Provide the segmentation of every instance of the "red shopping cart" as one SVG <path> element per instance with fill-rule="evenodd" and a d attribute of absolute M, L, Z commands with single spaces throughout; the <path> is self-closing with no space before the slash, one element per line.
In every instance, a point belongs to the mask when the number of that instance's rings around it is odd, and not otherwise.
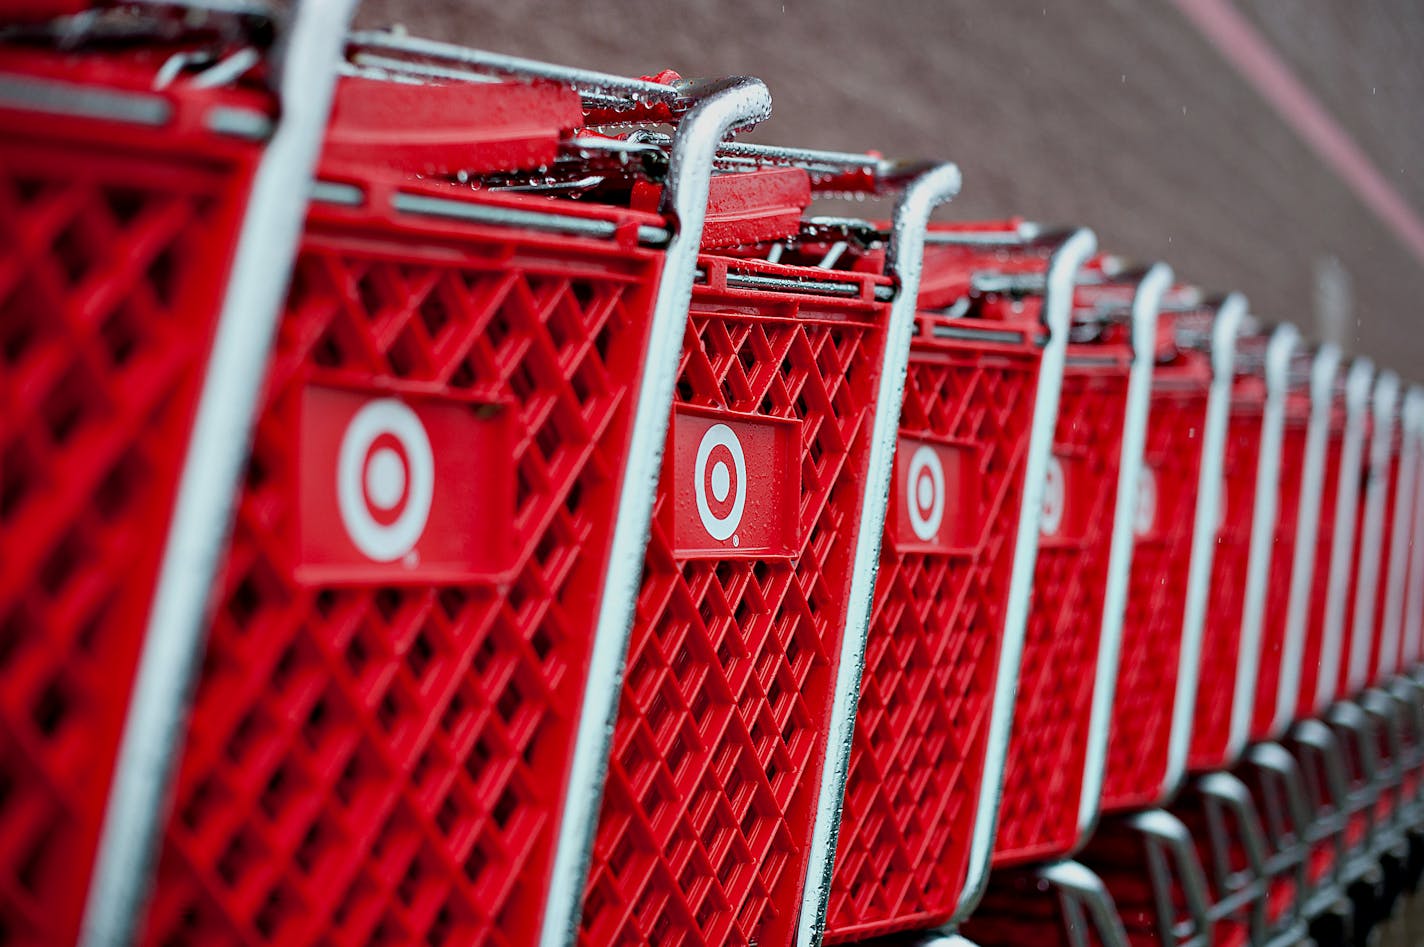
<path fill-rule="evenodd" d="M 1200 666 L 1188 766 L 1199 773 L 1232 766 L 1246 746 L 1260 665 L 1262 627 L 1279 506 L 1282 445 L 1291 358 L 1299 336 L 1293 326 L 1283 325 L 1270 332 L 1248 327 L 1237 342 L 1235 374 L 1223 462 L 1220 511 Z"/>
<path fill-rule="evenodd" d="M 1420 517 L 1419 486 L 1424 468 L 1420 463 L 1421 437 L 1420 420 L 1424 415 L 1424 396 L 1418 388 L 1411 386 L 1404 389 L 1400 402 L 1397 470 L 1393 486 L 1394 504 L 1390 522 L 1389 566 L 1383 598 L 1385 613 L 1382 637 L 1394 644 L 1385 646 L 1379 671 L 1386 676 L 1408 674 L 1418 661 L 1418 638 L 1410 624 L 1409 605 L 1417 559 L 1416 523 Z"/>
<path fill-rule="evenodd" d="M 900 429 L 896 478 L 882 551 L 830 904 L 827 941 L 841 942 L 896 930 L 943 925 L 972 906 L 987 871 L 995 803 L 1001 778 L 1039 515 L 1039 490 L 1049 457 L 1074 274 L 1092 250 L 1092 235 L 1082 231 L 1052 233 L 1012 220 L 1003 224 L 940 226 L 931 231 Z"/>
<path fill-rule="evenodd" d="M 1270 740 L 1283 734 L 1295 715 L 1315 573 L 1317 536 L 1320 530 L 1321 503 L 1316 499 L 1325 493 L 1325 466 L 1339 356 L 1333 345 L 1311 350 L 1296 348 L 1285 405 L 1279 483 L 1279 508 L 1262 626 L 1261 655 L 1250 734 L 1252 741 Z"/>
<path fill-rule="evenodd" d="M 1357 581 L 1361 584 L 1352 618 L 1354 630 L 1350 655 L 1350 683 L 1354 692 L 1377 684 L 1393 672 L 1397 658 L 1399 633 L 1398 614 L 1402 601 L 1402 583 L 1395 579 L 1395 556 L 1396 514 L 1403 506 L 1398 499 L 1402 457 L 1402 393 L 1398 375 L 1384 370 L 1377 379 L 1372 408 L 1374 421 L 1365 486 L 1362 550 Z"/>
<path fill-rule="evenodd" d="M 1198 522 L 1210 533 L 1217 522 L 1214 495 L 1221 483 L 1210 454 L 1203 456 L 1214 373 L 1209 353 L 1188 343 L 1188 336 L 1200 330 L 1200 302 L 1194 290 L 1178 289 L 1167 295 L 1159 325 L 1157 356 L 1140 488 L 1139 513 L 1122 638 L 1122 649 L 1103 787 L 1102 812 L 1111 814 L 1155 805 L 1171 795 L 1183 774 L 1195 684 L 1197 649 L 1187 632 L 1192 585 L 1189 581 L 1197 547 L 1211 548 L 1194 537 Z M 1230 379 L 1216 381 L 1225 400 Z M 1203 487 L 1214 496 L 1200 497 Z M 1241 316 L 1229 313 L 1232 324 Z"/>
<path fill-rule="evenodd" d="M 1103 943 L 1121 943 L 1121 926 L 1105 886 L 1085 866 L 1066 861 L 1095 825 L 1117 666 L 1117 651 L 1139 500 L 1137 473 L 1141 463 L 1156 350 L 1157 308 L 1171 281 L 1170 269 L 1161 264 L 1144 271 L 1124 271 L 1114 258 L 1101 258 L 1085 269 L 1076 299 L 1054 450 L 1046 486 L 1034 605 L 1030 619 L 989 888 L 962 930 L 979 945 L 1039 942 L 1089 929 Z M 1005 870 L 1031 862 L 1055 862 L 1030 871 Z"/>
<path fill-rule="evenodd" d="M 785 165 L 807 169 L 817 191 L 902 194 L 889 228 L 849 219 L 810 218 L 724 249 L 715 238 L 703 249 L 678 372 L 668 452 L 659 486 L 580 928 L 583 943 L 666 941 L 697 943 L 814 941 L 822 927 L 883 522 L 928 213 L 959 187 L 955 168 L 899 168 L 880 159 L 738 145 L 724 154 L 724 165 Z"/>
<path fill-rule="evenodd" d="M 228 547 L 145 934 L 147 943 L 440 942 L 529 943 L 573 925 L 632 599 L 691 285 L 715 148 L 729 129 L 765 118 L 770 100 L 756 79 L 688 84 L 600 76 L 382 33 L 354 35 L 267 383 L 234 534 Z M 585 126 L 612 116 L 675 125 L 671 160 L 654 167 L 640 161 L 636 133 L 606 139 Z M 648 174 L 664 188 L 660 208 L 632 210 L 627 191 Z"/>
<path fill-rule="evenodd" d="M 1424 388 L 1412 385 L 1407 396 L 1403 416 L 1407 436 L 1412 435 L 1414 450 L 1407 456 L 1412 457 L 1414 476 L 1408 488 L 1412 509 L 1409 530 L 1408 560 L 1405 582 L 1405 603 L 1403 615 L 1401 665 L 1410 675 L 1417 675 L 1424 657 Z"/>
<path fill-rule="evenodd" d="M 7 6 L 0 20 L 26 19 L 0 39 L 0 562 L 0 621 L 5 686 L 0 715 L 0 937 L 26 943 L 72 943 L 87 909 L 89 932 L 102 940 L 131 908 L 144 840 L 153 825 L 172 731 L 211 576 L 210 559 L 226 525 L 257 381 L 248 372 L 260 366 L 286 274 L 334 73 L 322 31 L 343 20 L 345 3 L 302 4 L 280 22 L 256 7 L 245 16 L 159 4 L 93 10 L 70 20 L 88 3 Z M 282 65 L 270 61 L 274 40 L 286 46 Z"/>
<path fill-rule="evenodd" d="M 1295 716 L 1302 719 L 1320 715 L 1334 698 L 1341 665 L 1340 634 L 1343 630 L 1346 597 L 1352 566 L 1365 419 L 1373 368 L 1367 360 L 1356 359 L 1337 379 L 1326 450 L 1321 493 L 1313 588 L 1305 631 L 1300 683 Z"/>
<path fill-rule="evenodd" d="M 1125 590 L 1137 505 L 1137 469 L 1140 465 L 1156 336 L 1156 306 L 1149 297 L 1133 308 L 1134 276 L 1116 286 L 1103 285 L 1115 263 L 1109 258 L 1085 269 L 1067 354 L 1053 452 L 1048 464 L 1035 580 L 993 859 L 994 868 L 1069 856 L 1095 820 L 1115 679 Z M 1161 270 L 1146 291 L 1161 296 L 1168 274 Z M 1142 400 L 1130 404 L 1130 388 Z M 1108 610 L 1109 595 L 1118 607 Z"/>

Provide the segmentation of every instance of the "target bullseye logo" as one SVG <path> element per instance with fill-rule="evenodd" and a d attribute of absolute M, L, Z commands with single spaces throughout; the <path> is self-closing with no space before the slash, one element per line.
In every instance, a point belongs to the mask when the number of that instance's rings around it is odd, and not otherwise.
<path fill-rule="evenodd" d="M 702 525 L 714 540 L 724 541 L 733 536 L 740 524 L 746 503 L 747 487 L 746 461 L 742 445 L 736 433 L 725 424 L 718 423 L 708 427 L 699 444 L 693 469 L 694 486 L 697 509 Z"/>
<path fill-rule="evenodd" d="M 375 562 L 392 562 L 412 551 L 427 526 L 434 492 L 434 458 L 429 437 L 419 416 L 403 402 L 389 397 L 367 402 L 351 419 L 341 439 L 337 462 L 337 498 L 340 518 L 351 541 L 360 552 Z"/>
<path fill-rule="evenodd" d="M 1062 528 L 1066 503 L 1066 483 L 1064 471 L 1061 461 L 1055 456 L 1051 456 L 1048 463 L 1044 485 L 1041 520 L 1041 531 L 1045 536 L 1056 536 Z"/>
<path fill-rule="evenodd" d="M 1157 514 L 1158 493 L 1155 472 L 1149 467 L 1144 466 L 1140 471 L 1137 483 L 1137 491 L 1133 522 L 1135 536 L 1145 536 L 1152 530 Z"/>
<path fill-rule="evenodd" d="M 928 445 L 921 445 L 912 456 L 906 480 L 906 507 L 911 527 L 916 537 L 925 542 L 932 542 L 939 532 L 943 519 L 945 507 L 945 473 L 940 457 L 934 448 Z"/>

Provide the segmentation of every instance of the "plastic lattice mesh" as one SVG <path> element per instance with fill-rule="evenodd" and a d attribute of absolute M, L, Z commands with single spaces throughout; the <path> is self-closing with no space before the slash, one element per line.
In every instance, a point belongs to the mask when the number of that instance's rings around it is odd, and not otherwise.
<path fill-rule="evenodd" d="M 1287 419 L 1282 438 L 1277 520 L 1271 549 L 1267 593 L 1263 614 L 1260 664 L 1256 687 L 1250 736 L 1252 740 L 1264 740 L 1271 736 L 1279 696 L 1297 532 L 1307 432 L 1307 416 Z"/>
<path fill-rule="evenodd" d="M 1193 769 L 1208 770 L 1228 765 L 1231 723 L 1237 679 L 1244 668 L 1241 652 L 1242 620 L 1253 519 L 1262 425 L 1262 402 L 1253 400 L 1245 404 L 1234 402 L 1227 427 L 1220 492 L 1220 525 L 1215 538 L 1212 575 L 1202 639 L 1200 669 L 1188 763 Z"/>
<path fill-rule="evenodd" d="M 975 532 L 959 550 L 942 552 L 903 543 L 890 527 L 883 544 L 829 907 L 828 941 L 839 941 L 907 927 L 944 923 L 956 909 L 965 882 L 994 692 L 1038 375 L 1038 350 L 983 349 L 921 337 L 913 346 L 899 431 L 902 437 L 926 438 L 968 449 L 974 458 L 964 502 L 974 508 L 959 514 Z"/>
<path fill-rule="evenodd" d="M 586 944 L 788 943 L 798 914 L 849 586 L 887 306 L 865 302 L 870 285 L 862 281 L 858 301 L 725 290 L 723 260 L 704 258 L 710 284 L 695 291 L 686 333 L 668 455 L 658 492 L 582 919 L 581 941 Z M 722 547 L 697 555 L 680 550 L 673 464 L 689 407 L 696 417 L 742 426 L 748 480 L 735 489 L 762 492 L 773 476 L 783 488 L 800 483 L 780 513 L 742 522 L 742 530 L 775 529 L 792 554 L 766 557 Z M 750 431 L 773 429 L 790 439 L 784 467 L 759 464 Z M 796 276 L 802 269 L 762 265 L 767 273 Z"/>
<path fill-rule="evenodd" d="M 1066 370 L 1053 449 L 1068 490 L 1059 534 L 1041 536 L 1035 574 L 1033 606 L 1029 618 L 994 854 L 995 866 L 1068 855 L 1078 843 L 1078 819 L 1092 713 L 1126 404 L 1126 363 L 1120 372 Z"/>
<path fill-rule="evenodd" d="M 1318 711 L 1319 678 L 1323 644 L 1326 608 L 1328 596 L 1331 552 L 1334 544 L 1335 518 L 1343 445 L 1343 410 L 1333 417 L 1327 445 L 1321 489 L 1311 599 L 1302 654 L 1302 669 L 1295 716 L 1305 718 L 1314 717 Z"/>
<path fill-rule="evenodd" d="M 189 153 L 181 144 L 147 131 L 121 144 L 97 123 L 0 112 L 0 564 L 0 670 L 5 682 L 0 703 L 0 944 L 64 943 L 76 935 L 112 768 L 175 490 L 247 183 L 244 165 Z"/>
<path fill-rule="evenodd" d="M 1124 621 L 1120 665 L 1105 774 L 1102 807 L 1105 813 L 1154 805 L 1164 789 L 1181 644 L 1182 627 L 1206 409 L 1208 376 L 1203 365 L 1190 363 L 1197 357 L 1188 355 L 1188 366 L 1158 368 L 1152 396 L 1144 454 L 1144 480 L 1154 484 L 1155 512 L 1149 532 L 1138 536 L 1132 563 Z"/>
<path fill-rule="evenodd" d="M 234 536 L 228 552 L 147 928 L 149 943 L 509 944 L 536 940 L 626 445 L 630 410 L 644 350 L 659 257 L 634 246 L 393 217 L 388 222 L 317 208 L 309 226 L 269 373 Z M 399 562 L 380 577 L 303 578 L 298 561 L 303 396 L 313 380 L 350 389 L 445 394 L 458 418 L 512 415 L 507 453 L 480 466 L 508 465 L 517 485 L 499 515 L 510 546 L 511 576 L 401 579 Z M 433 435 L 437 473 L 443 444 Z"/>

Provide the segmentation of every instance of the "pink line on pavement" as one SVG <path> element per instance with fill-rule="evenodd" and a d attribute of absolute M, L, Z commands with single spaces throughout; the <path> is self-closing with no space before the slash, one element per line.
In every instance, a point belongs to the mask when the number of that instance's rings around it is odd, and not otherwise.
<path fill-rule="evenodd" d="M 1174 0 L 1177 7 L 1355 194 L 1385 223 L 1420 262 L 1424 264 L 1424 223 L 1406 199 L 1394 187 L 1245 18 L 1226 0 Z"/>

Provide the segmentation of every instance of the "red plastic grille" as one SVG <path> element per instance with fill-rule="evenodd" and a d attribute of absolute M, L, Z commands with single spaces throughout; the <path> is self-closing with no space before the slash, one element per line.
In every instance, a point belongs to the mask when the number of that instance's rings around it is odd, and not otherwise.
<path fill-rule="evenodd" d="M 1161 796 L 1167 774 L 1169 744 L 1181 646 L 1181 637 L 1210 371 L 1200 355 L 1183 354 L 1183 363 L 1156 368 L 1144 454 L 1144 479 L 1150 477 L 1155 485 L 1155 515 L 1148 533 L 1139 537 L 1134 550 L 1124 622 L 1120 665 L 1104 784 L 1102 808 L 1106 813 L 1153 805 Z"/>
<path fill-rule="evenodd" d="M 994 854 L 995 867 L 1069 854 L 1078 843 L 1078 820 L 1095 688 L 1127 392 L 1127 355 L 1116 370 L 1072 368 L 1071 359 L 1064 376 L 1054 448 L 1055 467 L 1066 487 L 1058 531 L 1041 535 L 1035 574 L 1033 607 L 1029 617 Z M 1101 346 L 1082 346 L 1101 358 Z"/>
<path fill-rule="evenodd" d="M 172 131 L 0 110 L 0 564 L 0 670 L 5 682 L 0 703 L 0 943 L 72 943 L 78 923 L 174 493 L 256 150 Z M 68 81 L 83 81 L 86 65 L 68 57 Z"/>
<path fill-rule="evenodd" d="M 1263 402 L 1257 397 L 1234 397 L 1226 435 L 1220 496 L 1220 526 L 1217 533 L 1203 634 L 1198 684 L 1188 766 L 1199 771 L 1219 768 L 1230 763 L 1230 730 L 1238 674 L 1255 670 L 1242 662 L 1241 647 L 1242 616 L 1254 514 L 1258 463 L 1261 441 Z"/>
<path fill-rule="evenodd" d="M 1279 695 L 1300 506 L 1302 478 L 1308 429 L 1309 402 L 1305 398 L 1299 407 L 1293 398 L 1288 404 L 1286 423 L 1282 437 L 1277 519 L 1272 546 L 1266 601 L 1263 614 L 1260 662 L 1256 685 L 1250 736 L 1254 742 L 1271 737 Z"/>
<path fill-rule="evenodd" d="M 1302 657 L 1302 669 L 1295 715 L 1299 718 L 1313 718 L 1319 711 L 1319 678 L 1323 645 L 1326 606 L 1328 597 L 1330 562 L 1334 541 L 1335 515 L 1343 447 L 1344 411 L 1338 408 L 1333 414 L 1326 450 L 1321 492 L 1311 598 Z"/>
<path fill-rule="evenodd" d="M 888 306 L 868 302 L 875 280 L 845 275 L 859 290 L 855 301 L 727 289 L 725 259 L 703 257 L 708 283 L 696 290 L 686 333 L 669 448 L 657 498 L 583 915 L 583 944 L 660 944 L 787 943 L 798 913 L 842 633 Z M 673 466 L 698 418 L 731 426 L 744 448 L 747 481 L 722 485 L 747 498 L 788 487 L 780 514 L 748 519 L 719 546 L 707 546 L 708 530 L 691 534 L 680 497 L 705 487 Z M 756 532 L 767 543 L 790 554 L 740 552 Z M 763 274 L 796 277 L 805 269 L 743 263 Z M 767 462 L 763 447 L 788 440 L 777 462 Z"/>
<path fill-rule="evenodd" d="M 228 553 L 147 928 L 149 943 L 532 943 L 536 938 L 602 579 L 658 266 L 658 255 L 635 246 L 320 207 L 313 211 L 269 374 L 234 537 Z M 506 421 L 511 437 L 479 469 L 509 471 L 514 484 L 502 505 L 479 515 L 504 530 L 509 572 L 444 579 L 420 573 L 410 560 L 303 573 L 303 445 L 321 431 L 304 427 L 313 383 L 423 405 L 434 399 L 461 424 Z M 436 480 L 462 481 L 467 470 L 442 467 L 442 441 L 432 428 Z"/>
<path fill-rule="evenodd" d="M 928 318 L 912 349 L 900 430 L 900 437 L 948 445 L 970 457 L 958 519 L 970 530 L 949 548 L 933 549 L 905 540 L 889 521 L 882 551 L 829 909 L 827 940 L 836 942 L 909 927 L 945 923 L 957 907 L 965 881 L 994 691 L 1041 352 L 1028 346 L 972 345 L 933 338 Z M 983 320 L 959 319 L 955 325 L 983 325 Z"/>
<path fill-rule="evenodd" d="M 1373 632 L 1370 651 L 1368 685 L 1373 686 L 1380 681 L 1383 656 L 1383 634 L 1388 611 L 1387 602 L 1395 513 L 1398 500 L 1398 481 L 1400 466 L 1399 438 L 1396 436 L 1392 445 L 1385 489 L 1384 515 L 1379 540 L 1379 569 L 1375 594 L 1376 598 L 1373 616 Z"/>

